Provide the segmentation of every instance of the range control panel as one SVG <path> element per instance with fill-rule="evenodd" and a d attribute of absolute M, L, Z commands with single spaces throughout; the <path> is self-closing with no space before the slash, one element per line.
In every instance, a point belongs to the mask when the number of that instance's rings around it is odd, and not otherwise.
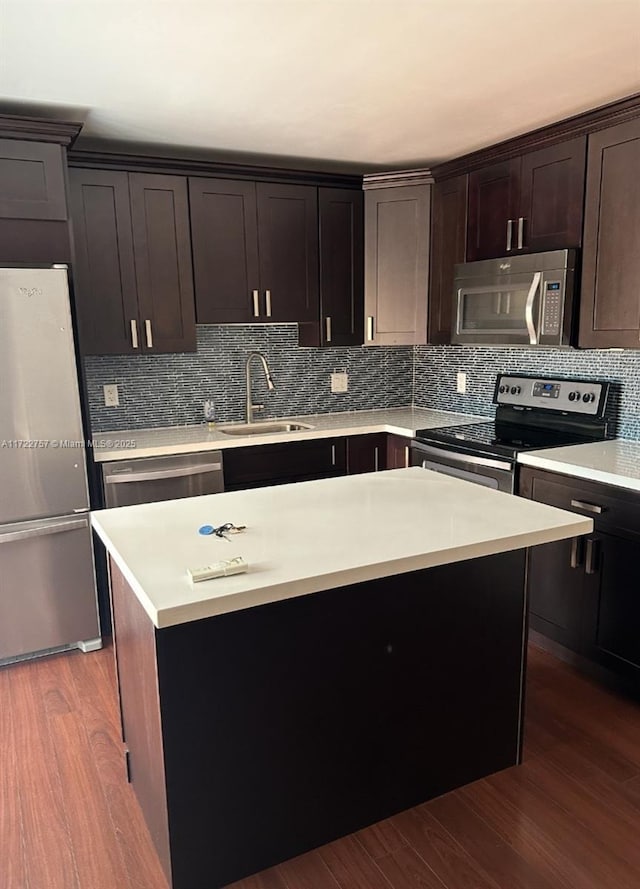
<path fill-rule="evenodd" d="M 514 375 L 498 375 L 494 399 L 497 404 L 528 408 L 566 412 L 596 417 L 603 416 L 609 384 L 592 380 L 540 378 Z"/>

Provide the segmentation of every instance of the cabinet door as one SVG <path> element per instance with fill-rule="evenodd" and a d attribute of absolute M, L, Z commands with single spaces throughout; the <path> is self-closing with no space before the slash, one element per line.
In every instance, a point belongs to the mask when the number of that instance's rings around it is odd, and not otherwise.
<path fill-rule="evenodd" d="M 386 433 L 377 433 L 368 435 L 352 436 L 347 439 L 347 474 L 355 474 L 380 471 L 386 469 Z"/>
<path fill-rule="evenodd" d="M 64 155 L 61 145 L 18 140 L 0 140 L 0 218 L 54 220 L 67 220 L 64 169 Z"/>
<path fill-rule="evenodd" d="M 529 549 L 528 584 L 531 627 L 574 651 L 580 651 L 582 647 L 584 617 L 586 608 L 583 567 L 583 542 L 577 538 L 539 546 Z"/>
<path fill-rule="evenodd" d="M 224 323 L 246 323 L 260 319 L 256 188 L 253 182 L 199 178 L 190 178 L 189 183 L 190 212 L 197 322 L 201 324 Z"/>
<path fill-rule="evenodd" d="M 640 348 L 640 340 L 640 195 L 640 118 L 594 134 L 589 137 L 588 149 L 579 345 L 586 348 Z"/>
<path fill-rule="evenodd" d="M 75 247 L 74 286 L 79 325 L 80 350 L 85 354 L 122 354 L 134 352 L 136 340 L 141 346 L 138 327 L 138 310 L 127 173 L 97 170 L 71 169 L 69 173 L 70 185 L 71 211 Z"/>
<path fill-rule="evenodd" d="M 468 176 L 464 175 L 438 183 L 433 186 L 433 200 L 431 224 L 431 251 L 429 297 L 429 330 L 428 342 L 434 344 L 450 343 L 454 279 L 454 265 L 465 261 L 466 249 L 467 206 Z"/>
<path fill-rule="evenodd" d="M 552 250 L 579 247 L 582 241 L 583 204 L 584 198 L 586 157 L 586 137 L 582 137 L 527 154 L 522 157 L 519 211 L 515 235 L 517 248 L 532 251 Z"/>
<path fill-rule="evenodd" d="M 317 187 L 308 186 L 257 183 L 257 189 L 260 280 L 264 302 L 265 320 L 275 322 L 315 321 L 318 317 L 318 242 Z"/>
<path fill-rule="evenodd" d="M 520 158 L 495 164 L 470 174 L 469 179 L 469 205 L 467 239 L 467 261 L 472 261 L 505 256 L 514 251 L 517 243 L 517 227 L 520 168 Z"/>
<path fill-rule="evenodd" d="M 404 468 L 410 466 L 410 446 L 411 440 L 401 436 L 389 434 L 387 437 L 387 460 L 386 465 L 387 469 Z"/>
<path fill-rule="evenodd" d="M 431 185 L 392 187 L 368 190 L 365 195 L 365 345 L 409 345 L 426 343 L 427 302 L 429 258 Z"/>
<path fill-rule="evenodd" d="M 587 653 L 608 667 L 640 678 L 640 597 L 638 593 L 637 571 L 640 555 L 640 540 L 623 538 L 607 534 L 598 533 L 589 537 L 585 567 L 589 602 L 588 613 L 591 619 L 587 629 Z"/>
<path fill-rule="evenodd" d="M 344 475 L 346 470 L 346 438 L 326 438 L 294 442 L 287 442 L 228 449 L 224 455 L 224 468 L 225 490 L 240 490 L 313 479 Z"/>
<path fill-rule="evenodd" d="M 334 188 L 320 188 L 318 193 L 319 207 L 320 304 L 320 334 L 322 344 L 336 346 L 363 344 L 363 339 L 364 258 L 363 249 L 363 191 Z"/>
<path fill-rule="evenodd" d="M 142 328 L 141 337 L 146 351 L 155 352 L 196 351 L 195 311 L 192 276 L 191 249 L 186 180 L 182 177 L 138 173 L 129 175 L 129 182 L 138 297 Z"/>

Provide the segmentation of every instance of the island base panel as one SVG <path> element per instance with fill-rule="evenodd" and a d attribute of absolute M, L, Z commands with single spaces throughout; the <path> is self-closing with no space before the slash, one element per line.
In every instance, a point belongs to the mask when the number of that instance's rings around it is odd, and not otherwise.
<path fill-rule="evenodd" d="M 155 631 L 158 685 L 173 889 L 216 889 L 519 761 L 523 667 L 525 552 L 518 551 L 334 589 Z M 121 637 L 120 621 L 130 619 L 115 600 L 116 638 Z M 128 741 L 134 775 L 138 753 Z M 123 706 L 127 739 L 128 707 Z"/>

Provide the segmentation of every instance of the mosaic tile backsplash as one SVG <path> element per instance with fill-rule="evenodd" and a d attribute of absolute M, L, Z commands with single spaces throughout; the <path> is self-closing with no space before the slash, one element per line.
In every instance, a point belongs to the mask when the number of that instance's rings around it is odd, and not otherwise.
<path fill-rule="evenodd" d="M 415 347 L 414 383 L 414 405 L 438 409 L 492 415 L 495 407 L 492 402 L 495 379 L 498 372 L 507 372 L 546 376 L 577 377 L 588 379 L 603 379 L 613 384 L 607 411 L 613 433 L 624 438 L 640 439 L 640 350 L 615 351 L 535 348 L 448 346 Z M 467 373 L 467 392 L 463 395 L 456 393 L 456 375 L 459 371 Z"/>
<path fill-rule="evenodd" d="M 608 412 L 613 431 L 621 437 L 640 439 L 640 350 L 623 352 L 464 346 L 311 348 L 298 348 L 297 324 L 198 326 L 198 353 L 149 356 L 94 356 L 84 359 L 93 432 L 189 424 L 203 422 L 202 400 L 214 400 L 217 422 L 243 421 L 245 409 L 245 360 L 251 349 L 263 352 L 269 362 L 277 389 L 268 393 L 261 368 L 256 361 L 252 375 L 254 401 L 266 404 L 257 418 L 414 405 L 465 413 L 493 415 L 492 395 L 496 374 L 502 372 L 601 378 L 614 383 Z M 344 394 L 330 394 L 329 373 L 344 369 L 349 373 L 349 391 Z M 120 407 L 105 408 L 102 385 L 114 383 L 119 385 Z M 463 395 L 456 393 L 456 372 L 467 372 L 467 392 Z"/>
<path fill-rule="evenodd" d="M 198 353 L 142 356 L 89 356 L 84 361 L 93 433 L 108 431 L 199 423 L 203 421 L 203 400 L 214 400 L 216 422 L 242 421 L 245 417 L 245 363 L 250 350 L 262 351 L 268 361 L 276 387 L 275 391 L 268 392 L 262 368 L 257 360 L 253 365 L 252 376 L 254 403 L 264 403 L 265 410 L 256 414 L 256 419 L 293 415 L 402 406 L 412 403 L 413 347 L 379 348 L 351 347 L 325 349 L 299 348 L 297 324 L 277 325 L 217 325 L 197 326 Z M 335 370 L 346 370 L 349 376 L 348 393 L 335 394 L 330 393 L 330 373 Z M 104 407 L 103 385 L 118 384 L 120 407 Z"/>

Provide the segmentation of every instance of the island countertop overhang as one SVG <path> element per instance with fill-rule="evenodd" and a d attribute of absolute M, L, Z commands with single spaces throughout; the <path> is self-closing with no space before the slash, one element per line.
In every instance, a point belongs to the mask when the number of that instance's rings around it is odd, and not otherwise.
<path fill-rule="evenodd" d="M 92 513 L 92 525 L 157 629 L 364 581 L 528 547 L 590 533 L 594 527 L 591 519 L 416 467 L 98 511 Z M 243 556 L 249 564 L 249 572 L 192 585 L 186 570 L 237 556 Z M 227 541 L 197 534 L 201 524 L 217 525 L 229 521 L 248 529 Z"/>

